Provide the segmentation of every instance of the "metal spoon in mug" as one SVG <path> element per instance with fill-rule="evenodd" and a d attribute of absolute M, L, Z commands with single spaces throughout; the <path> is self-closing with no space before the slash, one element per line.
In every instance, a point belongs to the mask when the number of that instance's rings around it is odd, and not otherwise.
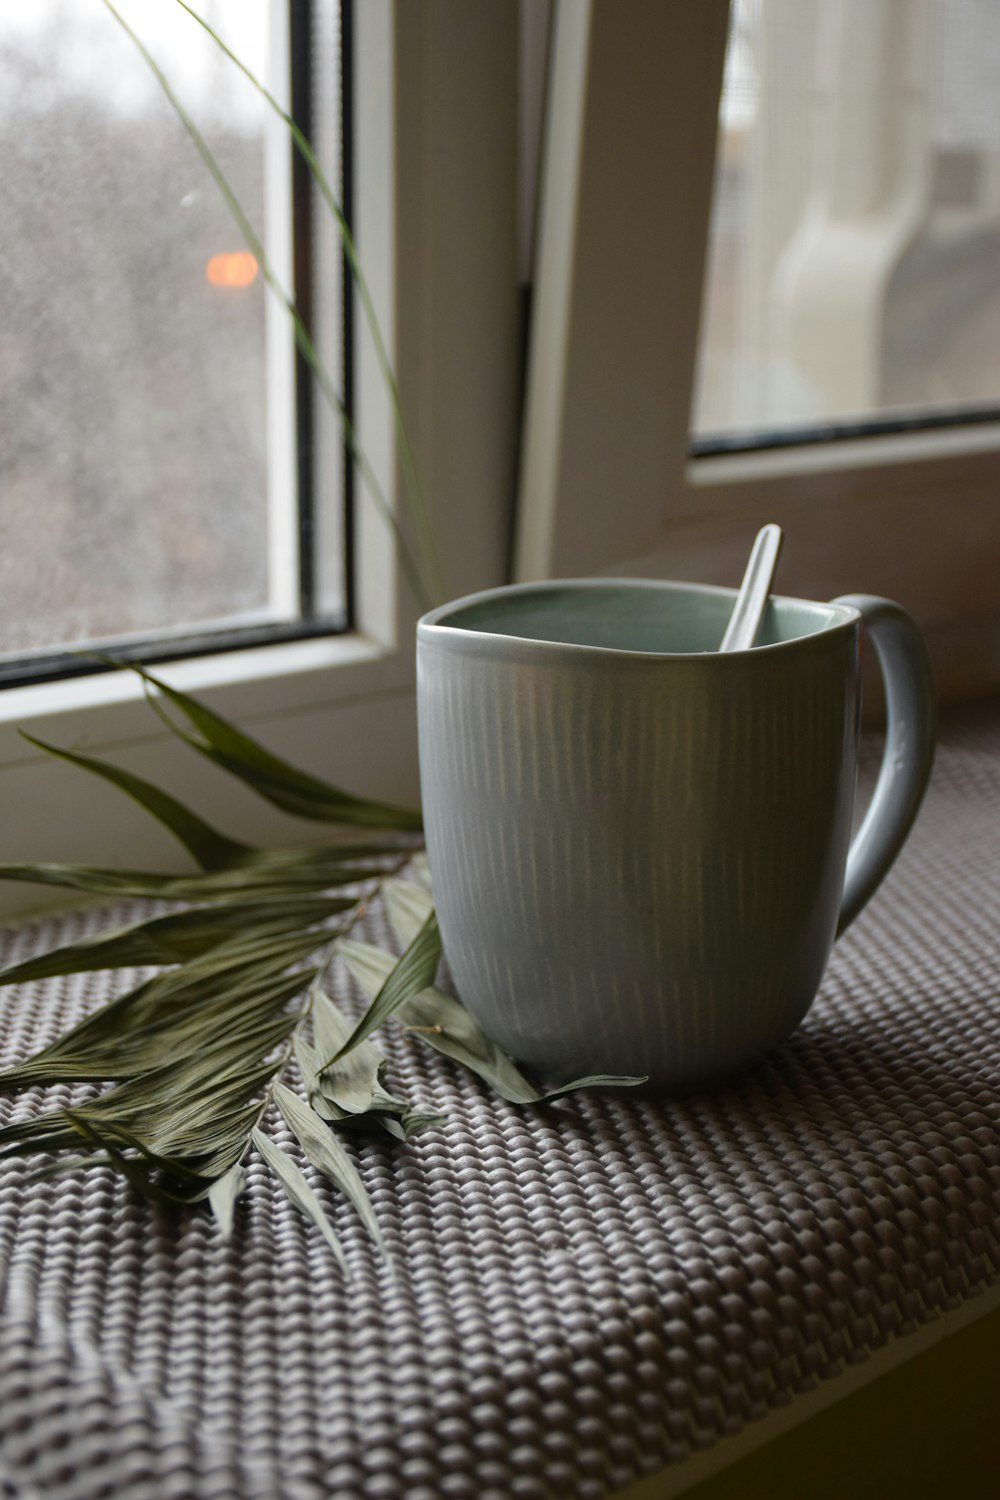
<path fill-rule="evenodd" d="M 731 617 L 719 648 L 720 652 L 740 651 L 752 648 L 758 634 L 771 589 L 771 585 L 783 542 L 783 532 L 777 524 L 769 523 L 761 528 L 756 537 Z"/>

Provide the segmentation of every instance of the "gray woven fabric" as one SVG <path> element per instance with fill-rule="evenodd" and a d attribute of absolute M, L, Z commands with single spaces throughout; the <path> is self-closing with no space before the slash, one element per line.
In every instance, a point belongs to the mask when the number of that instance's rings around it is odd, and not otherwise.
<path fill-rule="evenodd" d="M 31 1184 L 27 1162 L 0 1167 L 0 1496 L 51 1500 L 240 1497 L 400 1500 L 596 1497 L 731 1433 L 980 1291 L 1000 1272 L 996 1215 L 1000 1184 L 1000 1076 L 996 935 L 1000 927 L 1000 715 L 948 738 L 917 830 L 887 885 L 837 949 L 821 995 L 799 1033 L 768 1062 L 722 1093 L 669 1104 L 607 1094 L 525 1111 L 508 1106 L 409 1037 L 387 1036 L 393 1076 L 421 1105 L 447 1110 L 449 1125 L 403 1146 L 352 1146 L 398 1261 L 392 1280 L 349 1207 L 320 1184 L 354 1269 L 345 1283 L 319 1235 L 292 1209 L 256 1160 L 235 1243 L 223 1244 L 203 1211 L 166 1215 L 141 1201 L 108 1170 Z M 25 985 L 0 1003 L 0 1060 L 13 1062 L 137 974 Z M 3 963 L 136 915 L 134 906 L 45 920 L 10 932 L 0 948 Z M 41 1090 L 0 1102 L 0 1120 L 43 1103 Z M 385 937 L 375 911 L 368 936 Z"/>

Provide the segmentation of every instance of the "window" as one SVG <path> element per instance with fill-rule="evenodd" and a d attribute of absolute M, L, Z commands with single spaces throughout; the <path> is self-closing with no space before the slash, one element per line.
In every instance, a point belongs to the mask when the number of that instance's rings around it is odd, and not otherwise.
<path fill-rule="evenodd" d="M 671 7 L 658 0 L 577 0 L 554 7 L 523 418 L 519 212 L 532 193 L 519 173 L 519 84 L 536 75 L 543 0 L 473 6 L 466 0 L 366 0 L 354 8 L 352 145 L 356 239 L 398 381 L 442 549 L 446 591 L 451 597 L 506 581 L 512 528 L 517 577 L 606 572 L 737 582 L 758 523 L 776 519 L 786 530 L 781 589 L 815 599 L 865 589 L 898 598 L 923 624 L 945 692 L 965 692 L 996 684 L 999 650 L 997 487 L 1000 423 L 986 420 L 927 430 L 810 440 L 752 451 L 700 452 L 694 397 L 716 168 L 719 105 L 731 19 L 726 0 Z M 411 628 L 419 610 L 395 564 L 392 537 L 362 491 L 355 496 L 353 619 L 347 632 L 172 662 L 172 679 L 249 725 L 281 753 L 363 793 L 413 801 L 417 795 Z M 165 863 L 171 846 L 97 787 L 83 806 L 71 771 L 45 762 L 15 736 L 18 723 L 54 741 L 98 748 L 204 806 L 247 839 L 288 838 L 287 823 L 243 792 L 175 754 L 123 673 L 0 691 L 0 788 L 6 858 Z M 393 505 L 400 490 L 393 412 L 363 320 L 356 316 L 353 370 L 359 439 Z M 823 12 L 901 14 L 923 9 L 923 0 L 826 0 Z M 320 101 L 333 96 L 328 53 L 318 50 L 314 75 Z M 520 49 L 522 14 L 534 39 L 527 68 Z M 742 431 L 729 417 L 710 425 L 715 435 Z"/>
<path fill-rule="evenodd" d="M 1000 114 L 994 69 L 1000 54 L 1000 10 L 977 0 L 950 0 L 949 5 L 824 6 L 801 0 L 737 0 L 732 9 L 721 103 L 714 194 L 692 425 L 697 454 L 832 436 L 994 421 L 1000 412 L 1000 178 Z"/>
<path fill-rule="evenodd" d="M 122 9 L 204 137 L 262 243 L 259 265 L 154 73 L 111 11 L 91 0 L 41 0 L 0 11 L 0 97 L 3 101 L 3 212 L 8 241 L 0 276 L 6 354 L 0 372 L 0 483 L 3 492 L 4 546 L 0 566 L 0 680 L 35 680 L 86 666 L 70 649 L 95 646 L 148 659 L 344 627 L 347 602 L 342 440 L 315 417 L 308 367 L 302 361 L 295 386 L 292 325 L 264 273 L 297 295 L 337 386 L 343 390 L 340 258 L 328 217 L 313 214 L 308 173 L 294 167 L 287 129 L 204 29 L 172 0 L 133 0 Z M 290 97 L 341 196 L 340 6 L 219 0 L 205 15 L 240 59 L 287 106 Z M 312 97 L 313 56 L 325 60 L 324 87 Z M 313 464 L 315 426 L 322 445 L 322 463 Z"/>
<path fill-rule="evenodd" d="M 700 317 L 716 174 L 720 103 L 731 17 L 726 0 L 684 6 L 592 0 L 559 8 L 555 32 L 520 490 L 517 577 L 611 572 L 737 583 L 757 525 L 773 519 L 787 532 L 779 585 L 784 593 L 822 599 L 853 590 L 895 597 L 916 616 L 927 637 L 943 694 L 983 691 L 998 682 L 1000 615 L 995 583 L 1000 543 L 996 497 L 1000 440 L 994 364 L 959 399 L 945 398 L 948 423 L 914 431 L 909 416 L 932 405 L 916 388 L 814 404 L 740 408 L 726 393 L 741 344 L 720 377 L 708 374 L 724 309 L 710 297 L 708 321 Z M 930 22 L 940 12 L 952 52 L 928 51 L 935 98 L 952 100 L 949 129 L 924 156 L 930 163 L 931 238 L 967 253 L 991 181 L 996 146 L 986 148 L 981 166 L 970 167 L 970 140 L 995 140 L 995 91 L 976 85 L 984 119 L 970 120 L 966 84 L 989 70 L 975 59 L 994 45 L 994 7 L 967 0 L 825 0 L 820 4 L 762 0 L 733 8 L 733 26 L 785 17 L 784 48 L 838 36 L 873 68 L 873 49 L 891 77 L 934 40 Z M 881 321 L 879 342 L 930 337 L 929 299 L 914 288 L 913 260 L 894 288 L 917 322 Z M 721 171 L 725 182 L 740 76 L 733 61 L 723 118 Z M 715 257 L 746 206 L 717 200 Z M 897 431 L 832 431 L 846 415 L 859 427 L 904 407 Z M 792 429 L 793 445 L 748 444 L 747 436 L 777 423 Z M 775 130 L 787 153 L 803 146 L 800 123 Z M 980 277 L 996 274 L 987 233 Z M 828 348 L 818 332 L 809 356 L 822 364 Z M 823 40 L 822 66 L 837 64 L 836 47 Z M 699 347 L 702 351 L 703 395 L 694 400 Z M 761 392 L 753 371 L 746 368 L 746 388 L 755 399 Z M 723 438 L 719 452 L 705 452 L 705 437 Z M 878 95 L 877 78 L 864 74 L 866 90 Z M 863 74 L 841 70 L 853 88 Z M 963 110 L 959 136 L 955 79 Z M 745 81 L 753 58 L 738 63 Z"/>
<path fill-rule="evenodd" d="M 518 18 L 516 6 L 470 6 L 463 0 L 366 0 L 354 8 L 351 50 L 353 87 L 352 140 L 355 239 L 394 368 L 444 555 L 445 587 L 452 596 L 504 581 L 515 475 L 521 338 L 517 264 Z M 281 642 L 181 660 L 164 669 L 173 681 L 245 723 L 278 751 L 361 793 L 417 801 L 412 630 L 418 608 L 397 568 L 391 535 L 360 486 L 355 502 L 352 628 L 336 636 Z M 289 822 L 180 754 L 152 722 L 135 683 L 119 672 L 9 688 L 0 691 L 0 798 L 6 859 L 69 859 L 163 867 L 176 853 L 156 828 L 95 785 L 81 801 L 79 781 L 26 746 L 15 731 L 20 725 L 50 740 L 109 753 L 121 763 L 174 789 L 250 840 L 289 839 Z M 401 509 L 393 414 L 374 351 L 355 308 L 354 380 L 358 438 L 391 504 Z M 314 97 L 326 108 L 337 90 L 328 48 L 313 52 Z M 28 888 L 0 890 L 6 912 L 39 899 Z M 324 468 L 330 434 L 315 434 L 318 465 Z M 316 836 L 315 826 L 302 824 L 294 837 Z"/>

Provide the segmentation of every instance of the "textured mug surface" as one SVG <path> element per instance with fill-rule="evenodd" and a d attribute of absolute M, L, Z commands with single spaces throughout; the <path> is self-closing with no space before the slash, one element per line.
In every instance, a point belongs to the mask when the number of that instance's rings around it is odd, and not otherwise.
<path fill-rule="evenodd" d="M 926 784 L 933 751 L 933 704 L 926 655 L 914 625 L 896 605 L 864 596 L 827 604 L 773 598 L 755 649 L 721 655 L 717 649 L 735 598 L 732 590 L 648 581 L 590 580 L 514 586 L 462 599 L 426 615 L 418 627 L 418 698 L 422 797 L 432 880 L 446 957 L 461 998 L 498 1044 L 551 1079 L 596 1072 L 647 1075 L 658 1087 L 686 1091 L 758 1059 L 799 1025 L 817 990 L 835 937 L 872 892 L 906 836 Z M 889 712 L 888 746 L 876 795 L 850 853 L 860 722 L 859 652 L 863 618 L 883 668 Z"/>

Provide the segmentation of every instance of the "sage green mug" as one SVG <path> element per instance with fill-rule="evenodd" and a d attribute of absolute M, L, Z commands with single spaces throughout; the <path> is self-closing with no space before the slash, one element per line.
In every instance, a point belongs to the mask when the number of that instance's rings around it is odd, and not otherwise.
<path fill-rule="evenodd" d="M 753 650 L 719 654 L 718 647 L 735 600 L 733 590 L 657 581 L 583 580 L 512 586 L 463 598 L 425 615 L 418 627 L 418 700 L 422 794 L 429 862 L 445 954 L 460 996 L 495 1042 L 549 1080 L 598 1073 L 649 1075 L 652 1084 L 675 1093 L 694 1089 L 754 1062 L 794 1031 L 816 995 L 833 942 L 871 896 L 899 851 L 919 807 L 934 757 L 934 701 L 926 649 L 910 617 L 888 600 L 856 595 L 825 604 L 774 597 Z M 862 638 L 873 643 L 885 684 L 888 726 L 881 770 L 870 808 L 851 842 L 858 761 Z"/>

